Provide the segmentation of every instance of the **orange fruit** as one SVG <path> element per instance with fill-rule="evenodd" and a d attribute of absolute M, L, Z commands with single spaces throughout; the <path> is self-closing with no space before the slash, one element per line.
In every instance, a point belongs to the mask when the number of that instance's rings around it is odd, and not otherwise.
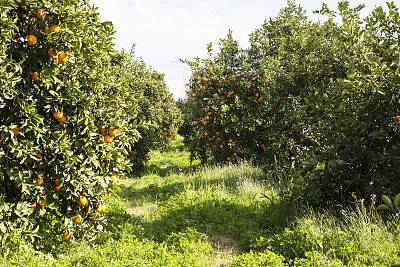
<path fill-rule="evenodd" d="M 34 80 L 38 80 L 39 79 L 39 75 L 41 75 L 37 72 L 33 72 L 35 73 L 32 73 L 31 78 Z"/>
<path fill-rule="evenodd" d="M 19 134 L 19 130 L 18 127 L 15 127 L 15 128 L 11 130 L 14 134 L 14 136 L 17 136 Z"/>
<path fill-rule="evenodd" d="M 194 93 L 192 93 L 192 97 L 195 97 L 197 95 Z"/>
<path fill-rule="evenodd" d="M 56 186 L 55 189 L 57 192 L 61 191 L 62 189 L 62 187 L 60 186 Z"/>
<path fill-rule="evenodd" d="M 63 116 L 64 116 L 62 112 L 58 113 L 60 112 L 54 112 L 53 115 L 54 118 L 58 120 L 63 118 Z"/>
<path fill-rule="evenodd" d="M 230 144 L 233 140 L 231 139 L 229 139 Z"/>
<path fill-rule="evenodd" d="M 37 154 L 40 159 L 39 158 L 39 162 L 43 160 L 43 158 L 41 154 Z"/>
<path fill-rule="evenodd" d="M 203 79 L 204 82 L 207 82 L 208 80 L 205 76 Z"/>
<path fill-rule="evenodd" d="M 106 162 L 101 162 L 100 165 L 101 168 L 104 168 L 106 164 L 104 163 Z"/>
<path fill-rule="evenodd" d="M 97 207 L 96 211 L 100 213 L 105 211 L 105 205 L 101 204 Z"/>
<path fill-rule="evenodd" d="M 153 101 L 153 97 L 149 97 L 150 101 Z"/>
<path fill-rule="evenodd" d="M 225 102 L 221 101 L 220 104 L 223 105 L 224 103 Z"/>
<path fill-rule="evenodd" d="M 44 179 L 42 177 L 38 177 L 37 179 L 37 183 L 38 185 L 42 185 L 44 183 Z"/>
<path fill-rule="evenodd" d="M 59 33 L 60 31 L 60 26 L 55 24 L 54 24 L 49 28 L 55 33 Z"/>
<path fill-rule="evenodd" d="M 117 130 L 112 128 L 113 127 L 110 127 L 108 133 L 109 135 L 113 137 L 117 136 L 118 132 Z"/>
<path fill-rule="evenodd" d="M 67 232 L 64 232 L 63 235 L 63 240 L 66 241 L 70 241 L 70 240 L 72 236 L 73 235 Z"/>
<path fill-rule="evenodd" d="M 80 206 L 84 206 L 88 204 L 88 200 L 85 196 L 81 196 L 78 200 L 77 198 L 77 202 Z"/>
<path fill-rule="evenodd" d="M 36 13 L 37 18 L 40 20 L 44 19 L 46 15 L 46 14 L 43 9 L 39 9 Z"/>
<path fill-rule="evenodd" d="M 78 224 L 79 223 L 81 223 L 83 219 L 81 215 L 80 214 L 76 214 L 75 219 L 74 217 L 73 221 Z"/>
<path fill-rule="evenodd" d="M 61 119 L 57 119 L 58 122 L 60 123 L 64 123 L 66 121 L 66 117 L 63 115 Z"/>
<path fill-rule="evenodd" d="M 55 48 L 50 48 L 48 51 L 48 55 L 51 56 L 53 56 L 56 52 Z"/>
<path fill-rule="evenodd" d="M 208 134 L 206 131 L 205 133 L 206 137 Z"/>
<path fill-rule="evenodd" d="M 112 184 L 116 184 L 118 182 L 118 178 L 117 175 L 112 175 L 110 178 L 110 183 Z"/>
<path fill-rule="evenodd" d="M 113 141 L 113 137 L 109 135 L 105 135 L 104 137 L 104 141 L 107 143 L 111 143 Z"/>
<path fill-rule="evenodd" d="M 105 128 L 100 128 L 100 131 L 103 135 L 105 133 L 107 129 Z"/>
<path fill-rule="evenodd" d="M 206 88 L 206 86 L 203 86 L 202 89 L 205 90 Z"/>
<path fill-rule="evenodd" d="M 227 157 L 227 160 L 230 161 L 230 157 Z"/>
<path fill-rule="evenodd" d="M 34 35 L 30 35 L 27 40 L 28 42 L 28 44 L 33 45 L 37 43 L 37 39 Z"/>
<path fill-rule="evenodd" d="M 30 206 L 35 212 L 36 208 L 36 204 L 33 204 Z"/>
<path fill-rule="evenodd" d="M 69 58 L 68 57 L 65 53 L 60 53 L 58 56 L 58 61 L 63 64 L 67 63 Z"/>
<path fill-rule="evenodd" d="M 58 178 L 54 180 L 55 185 L 58 186 L 59 184 L 59 179 Z"/>

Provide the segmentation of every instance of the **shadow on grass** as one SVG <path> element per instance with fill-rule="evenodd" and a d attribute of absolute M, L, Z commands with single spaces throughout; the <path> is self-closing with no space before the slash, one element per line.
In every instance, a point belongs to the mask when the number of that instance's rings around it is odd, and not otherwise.
<path fill-rule="evenodd" d="M 128 186 L 120 185 L 120 190 L 118 195 L 131 201 L 140 200 L 144 199 L 149 202 L 153 202 L 158 200 L 161 201 L 166 201 L 175 195 L 182 193 L 185 189 L 185 184 L 187 183 L 181 182 L 177 182 L 179 183 L 174 183 L 162 186 L 157 185 L 155 184 L 151 184 L 143 188 L 137 189 L 132 186 L 126 187 Z"/>

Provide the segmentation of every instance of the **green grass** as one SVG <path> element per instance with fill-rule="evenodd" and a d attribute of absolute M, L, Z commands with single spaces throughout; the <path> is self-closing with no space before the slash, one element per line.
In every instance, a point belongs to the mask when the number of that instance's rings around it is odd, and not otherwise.
<path fill-rule="evenodd" d="M 107 208 L 108 226 L 94 243 L 89 244 L 83 241 L 63 245 L 51 254 L 35 251 L 22 241 L 8 242 L 9 249 L 7 255 L 0 256 L 0 266 L 218 266 L 388 266 L 400 262 L 397 252 L 400 248 L 399 241 L 399 228 L 397 220 L 385 221 L 376 215 L 368 214 L 362 209 L 343 209 L 341 213 L 334 214 L 330 211 L 316 213 L 307 207 L 295 206 L 281 196 L 281 187 L 259 168 L 247 163 L 228 166 L 201 166 L 198 161 L 189 162 L 189 154 L 185 151 L 181 138 L 174 142 L 170 151 L 163 153 L 154 150 L 150 161 L 140 175 L 122 179 L 118 190 L 108 199 Z M 276 173 L 275 177 L 282 177 L 283 173 Z"/>

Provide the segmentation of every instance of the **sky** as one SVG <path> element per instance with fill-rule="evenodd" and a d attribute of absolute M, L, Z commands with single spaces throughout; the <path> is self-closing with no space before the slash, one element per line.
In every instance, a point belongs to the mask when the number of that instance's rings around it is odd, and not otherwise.
<path fill-rule="evenodd" d="M 287 0 L 90 0 L 90 4 L 97 7 L 101 21 L 112 21 L 116 31 L 114 43 L 117 50 L 125 49 L 128 53 L 135 43 L 135 57 L 141 58 L 156 71 L 165 74 L 165 80 L 175 99 L 184 97 L 185 87 L 191 74 L 189 67 L 179 61 L 179 59 L 193 59 L 197 57 L 203 58 L 207 57 L 207 44 L 212 43 L 216 50 L 220 38 L 225 38 L 230 29 L 233 33 L 233 38 L 239 41 L 240 46 L 244 48 L 248 46 L 248 35 L 263 24 L 266 19 L 275 18 L 278 14 L 280 9 L 287 6 Z M 305 8 L 310 19 L 323 21 L 324 17 L 311 13 L 313 11 L 321 8 L 322 3 L 326 3 L 330 9 L 337 9 L 338 0 L 299 0 L 295 2 Z M 361 3 L 366 5 L 362 15 L 370 14 L 375 6 L 386 6 L 386 0 L 350 0 L 350 6 L 354 7 Z M 400 7 L 400 0 L 395 0 L 396 5 Z"/>

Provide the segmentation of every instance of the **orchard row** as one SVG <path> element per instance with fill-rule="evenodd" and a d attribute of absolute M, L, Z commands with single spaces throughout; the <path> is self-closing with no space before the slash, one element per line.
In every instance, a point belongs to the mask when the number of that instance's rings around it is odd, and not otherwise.
<path fill-rule="evenodd" d="M 209 58 L 186 61 L 193 73 L 185 99 L 181 104 L 185 121 L 180 131 L 189 147 L 193 158 L 198 158 L 205 162 L 210 160 L 223 164 L 229 164 L 245 160 L 264 166 L 267 172 L 278 169 L 281 174 L 277 179 L 278 183 L 288 186 L 292 196 L 317 205 L 344 203 L 353 200 L 352 196 L 369 200 L 372 194 L 394 193 L 399 190 L 400 161 L 399 156 L 400 129 L 399 118 L 400 111 L 399 38 L 400 18 L 398 8 L 392 3 L 388 4 L 388 13 L 380 6 L 363 20 L 358 16 L 362 6 L 350 8 L 348 2 L 340 2 L 338 14 L 326 6 L 316 13 L 327 16 L 324 22 L 312 22 L 305 15 L 305 10 L 290 1 L 287 7 L 282 9 L 277 17 L 266 21 L 261 27 L 250 34 L 249 48 L 241 49 L 230 33 L 226 39 L 221 39 L 217 53 L 209 45 Z"/>

